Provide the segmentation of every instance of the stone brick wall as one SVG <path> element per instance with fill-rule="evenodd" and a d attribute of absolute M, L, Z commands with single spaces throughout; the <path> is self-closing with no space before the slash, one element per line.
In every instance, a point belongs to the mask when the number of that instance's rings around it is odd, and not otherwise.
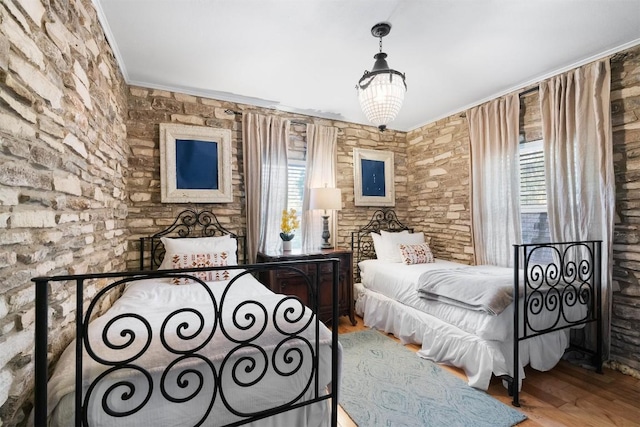
<path fill-rule="evenodd" d="M 224 111 L 228 109 L 239 111 L 235 104 L 177 93 L 136 87 L 128 87 L 127 137 L 131 151 L 128 161 L 129 167 L 128 192 L 129 194 L 127 227 L 130 232 L 130 242 L 127 263 L 129 269 L 138 269 L 139 261 L 139 247 L 138 238 L 152 234 L 169 226 L 180 212 L 186 208 L 209 209 L 215 213 L 221 223 L 231 231 L 243 234 L 246 222 L 244 212 L 244 189 L 242 176 L 241 135 L 241 117 Z M 161 204 L 160 175 L 159 123 L 175 123 L 228 129 L 232 130 L 232 181 L 233 199 L 232 203 L 212 204 Z"/>
<path fill-rule="evenodd" d="M 337 122 L 333 124 L 340 129 L 337 142 L 337 182 L 342 191 L 343 207 L 338 213 L 338 227 L 337 246 L 349 248 L 351 244 L 351 233 L 369 222 L 373 214 L 379 207 L 355 206 L 353 148 L 359 148 L 384 151 L 390 151 L 394 153 L 394 168 L 395 204 L 394 208 L 401 222 L 411 225 L 410 219 L 407 215 L 409 195 L 408 191 L 406 138 L 405 133 L 389 130 L 382 132 L 374 127 L 341 122 Z"/>
<path fill-rule="evenodd" d="M 474 254 L 472 240 L 470 206 L 470 173 L 469 166 L 470 158 L 469 133 L 466 119 L 463 114 L 457 114 L 409 132 L 407 136 L 407 175 L 409 199 L 408 215 L 411 223 L 419 231 L 423 231 L 429 236 L 433 253 L 436 257 L 469 264 L 474 264 Z"/>
<path fill-rule="evenodd" d="M 615 55 L 611 61 L 611 101 L 613 136 L 614 164 L 616 187 L 616 211 L 613 248 L 613 279 L 619 285 L 620 291 L 613 294 L 613 302 L 611 359 L 623 372 L 629 372 L 640 378 L 640 46 Z"/>
<path fill-rule="evenodd" d="M 123 116 L 126 108 L 123 80 L 103 33 L 90 0 L 40 1 L 5 0 L 0 3 L 0 278 L 0 425 L 22 424 L 30 405 L 33 383 L 34 307 L 35 289 L 30 279 L 35 276 L 119 270 L 124 268 L 123 256 L 126 246 L 126 193 L 127 149 Z M 75 303 L 74 289 L 59 285 L 51 287 L 50 325 L 51 329 L 50 357 L 53 362 L 72 337 L 71 325 Z M 95 284 L 87 292 L 95 294 Z"/>
<path fill-rule="evenodd" d="M 337 184 L 343 195 L 343 210 L 338 213 L 338 230 L 335 243 L 341 247 L 350 247 L 351 231 L 366 224 L 376 208 L 354 206 L 353 147 L 394 151 L 396 206 L 401 219 L 405 217 L 407 204 L 406 163 L 406 147 L 404 133 L 391 131 L 381 133 L 374 127 L 329 120 L 176 93 L 136 87 L 128 87 L 127 137 L 130 147 L 128 190 L 129 194 L 127 227 L 131 234 L 127 262 L 129 269 L 136 269 L 139 264 L 139 238 L 156 232 L 169 225 L 180 211 L 188 207 L 212 210 L 222 224 L 230 230 L 244 235 L 246 224 L 245 213 L 244 176 L 242 161 L 242 133 L 241 116 L 226 111 L 250 111 L 268 115 L 278 115 L 292 120 L 289 148 L 291 157 L 302 160 L 306 158 L 306 122 L 338 127 Z M 160 202 L 160 184 L 159 123 L 176 123 L 232 129 L 232 162 L 233 202 L 218 204 L 164 204 Z"/>

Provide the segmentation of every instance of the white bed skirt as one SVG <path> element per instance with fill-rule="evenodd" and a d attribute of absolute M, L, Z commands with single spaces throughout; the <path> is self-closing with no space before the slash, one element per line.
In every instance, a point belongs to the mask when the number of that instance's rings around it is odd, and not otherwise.
<path fill-rule="evenodd" d="M 503 342 L 486 340 L 462 330 L 437 318 L 391 299 L 381 294 L 367 289 L 359 282 L 354 285 L 356 296 L 355 310 L 357 314 L 363 317 L 365 326 L 374 328 L 395 335 L 403 344 L 410 343 L 421 344 L 421 348 L 418 352 L 418 356 L 437 362 L 461 368 L 467 374 L 469 386 L 484 390 L 489 387 L 492 374 L 513 376 L 513 348 L 512 339 Z M 529 339 L 520 343 L 519 390 L 524 376 L 524 366 L 530 364 L 535 370 L 546 371 L 552 369 L 560 360 L 569 344 L 569 330 L 562 330 Z"/>

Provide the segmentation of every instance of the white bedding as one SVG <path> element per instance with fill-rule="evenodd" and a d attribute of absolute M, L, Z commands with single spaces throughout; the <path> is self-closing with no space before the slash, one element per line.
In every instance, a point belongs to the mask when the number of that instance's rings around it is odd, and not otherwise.
<path fill-rule="evenodd" d="M 438 301 L 427 300 L 418 296 L 417 287 L 420 276 L 426 271 L 461 268 L 463 264 L 436 259 L 434 263 L 408 265 L 377 260 L 366 260 L 359 263 L 362 284 L 356 284 L 356 312 L 363 317 L 364 325 L 395 334 L 403 343 L 419 343 L 422 347 L 418 353 L 421 357 L 459 367 L 465 370 L 469 385 L 482 389 L 488 388 L 492 374 L 513 376 L 513 304 L 509 305 L 501 314 L 496 316 L 451 305 Z M 520 353 L 519 378 L 524 378 L 523 367 L 529 364 L 535 369 L 543 371 L 551 369 L 561 358 L 569 343 L 567 329 L 532 338 L 521 342 L 519 348 Z M 558 313 L 551 313 L 531 319 L 537 328 L 546 327 L 556 320 Z M 576 307 L 570 317 L 584 315 L 584 307 Z"/>
<path fill-rule="evenodd" d="M 425 299 L 420 297 L 417 291 L 419 281 L 424 272 L 445 269 L 456 269 L 469 266 L 464 264 L 443 260 L 436 259 L 434 263 L 406 265 L 401 263 L 392 263 L 380 260 L 366 260 L 359 263 L 362 285 L 366 288 L 440 319 L 478 337 L 488 340 L 510 340 L 513 335 L 513 304 L 508 305 L 498 316 L 488 315 L 482 312 L 469 310 L 439 301 Z M 557 321 L 560 315 L 559 311 L 544 311 L 539 315 L 529 319 L 531 325 L 539 330 L 547 328 Z M 569 320 L 575 320 L 585 316 L 586 307 L 577 305 L 570 309 L 565 307 L 566 314 Z M 561 319 L 558 324 L 567 324 Z M 502 268 L 506 270 L 512 273 L 512 269 Z M 496 269 L 501 269 L 501 267 L 490 267 Z M 523 310 L 522 304 L 520 310 L 521 314 Z"/>
<path fill-rule="evenodd" d="M 187 310 L 167 324 L 167 343 L 178 351 L 192 349 L 202 343 L 204 347 L 197 352 L 211 361 L 216 373 L 220 372 L 224 358 L 235 345 L 222 335 L 219 323 L 212 339 L 205 345 L 205 340 L 211 333 L 214 320 L 211 296 L 203 286 L 197 283 L 175 286 L 167 279 L 146 279 L 129 284 L 125 292 L 104 315 L 92 321 L 89 327 L 91 345 L 102 358 L 123 361 L 122 353 L 115 359 L 115 352 L 105 347 L 100 335 L 108 321 L 124 313 L 136 313 L 148 319 L 153 331 L 150 347 L 144 354 L 130 363 L 146 367 L 153 381 L 153 396 L 139 413 L 125 419 L 110 417 L 100 408 L 89 412 L 89 425 L 138 425 L 175 426 L 192 425 L 205 415 L 211 400 L 212 369 L 208 362 L 196 357 L 187 358 L 179 364 L 181 370 L 187 367 L 202 373 L 208 386 L 202 389 L 194 399 L 186 403 L 170 403 L 162 397 L 160 389 L 161 378 L 167 366 L 179 356 L 165 349 L 159 339 L 159 330 L 168 313 L 181 308 L 190 307 L 203 313 L 205 319 L 202 331 L 196 333 L 196 316 Z M 268 329 L 251 343 L 265 348 L 268 367 L 265 376 L 250 390 L 230 386 L 232 382 L 230 375 L 231 365 L 243 357 L 260 355 L 250 346 L 239 350 L 225 362 L 222 378 L 224 395 L 215 396 L 213 408 L 204 425 L 223 425 L 240 419 L 224 408 L 221 402 L 222 397 L 240 411 L 256 411 L 288 402 L 306 386 L 309 375 L 277 376 L 271 364 L 271 358 L 275 345 L 286 337 L 272 327 L 271 313 L 284 296 L 274 294 L 250 275 L 244 275 L 234 282 L 223 299 L 223 292 L 229 282 L 207 282 L 218 304 L 222 304 L 223 322 L 226 331 L 235 339 L 248 339 L 256 328 L 245 331 L 232 327 L 232 311 L 247 299 L 257 300 L 267 308 Z M 74 400 L 75 340 L 61 356 L 48 387 L 50 425 L 64 426 L 73 424 Z M 304 425 L 313 426 L 328 425 L 330 411 L 327 403 L 319 403 L 262 420 L 260 426 Z M 114 343 L 121 344 L 128 338 L 119 336 L 123 326 L 137 333 L 137 339 L 125 350 L 129 357 L 135 355 L 146 343 L 146 329 L 141 322 L 129 318 L 113 325 L 108 335 Z M 323 394 L 331 382 L 331 334 L 322 324 L 320 332 L 319 394 Z M 117 372 L 102 382 L 95 394 L 100 397 L 109 385 L 126 379 L 136 386 L 137 396 L 144 396 L 148 383 L 144 376 L 127 370 Z M 105 366 L 94 361 L 85 353 L 83 360 L 84 378 L 95 377 L 105 371 Z M 302 348 L 306 356 L 301 370 L 308 373 L 312 368 L 308 352 L 299 340 L 286 344 L 279 350 L 277 360 L 282 360 L 283 352 L 293 347 Z M 120 398 L 126 389 L 122 386 L 110 395 L 110 405 L 119 409 L 131 408 L 131 400 L 126 407 Z M 170 377 L 165 383 L 169 395 L 184 397 L 189 393 L 176 385 L 176 377 Z M 177 337 L 176 331 L 180 322 L 188 318 L 192 327 L 180 330 L 184 335 L 195 334 L 197 338 L 188 342 Z M 247 312 L 258 313 L 255 305 L 250 304 L 241 307 L 234 318 L 245 324 L 251 319 L 243 317 Z M 307 308 L 304 316 L 292 327 L 285 327 L 286 331 L 292 333 L 306 323 L 311 313 Z M 279 307 L 276 318 L 282 320 L 286 306 L 301 308 L 295 301 Z M 312 325 L 301 336 L 314 342 L 315 330 Z M 190 388 L 198 383 L 197 377 L 191 374 L 182 379 L 190 380 Z M 313 385 L 303 398 L 308 398 L 315 392 Z M 258 314 L 257 324 L 261 325 L 264 318 Z M 249 364 L 244 361 L 240 373 Z M 85 390 L 91 380 L 86 380 L 84 385 Z"/>

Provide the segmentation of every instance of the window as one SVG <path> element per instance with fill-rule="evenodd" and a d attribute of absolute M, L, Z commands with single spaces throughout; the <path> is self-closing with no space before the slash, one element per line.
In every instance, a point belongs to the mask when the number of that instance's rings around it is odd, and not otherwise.
<path fill-rule="evenodd" d="M 522 232 L 522 237 L 523 243 L 545 243 L 550 241 L 549 227 L 547 213 L 547 208 L 544 155 L 542 140 L 521 143 L 519 152 L 520 160 L 520 201 Z"/>
<path fill-rule="evenodd" d="M 551 241 L 549 229 L 546 190 L 544 154 L 542 140 L 521 143 L 519 147 L 520 167 L 520 198 L 521 220 L 522 242 L 526 244 L 537 243 L 546 243 Z M 546 249 L 536 250 L 531 261 L 538 263 L 549 263 L 553 261 L 552 253 Z"/>
<path fill-rule="evenodd" d="M 298 160 L 289 160 L 288 167 L 288 182 L 287 209 L 295 209 L 300 221 L 303 208 L 304 185 L 306 173 L 306 165 L 304 161 Z M 301 249 L 301 237 L 300 228 L 294 231 L 296 236 L 292 241 L 292 249 Z"/>

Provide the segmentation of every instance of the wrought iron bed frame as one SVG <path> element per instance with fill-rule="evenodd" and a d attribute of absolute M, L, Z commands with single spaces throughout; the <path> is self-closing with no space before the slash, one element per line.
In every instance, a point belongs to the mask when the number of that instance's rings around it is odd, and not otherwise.
<path fill-rule="evenodd" d="M 139 270 L 145 270 L 145 253 L 149 254 L 147 269 L 153 270 L 159 267 L 163 259 L 165 252 L 164 247 L 161 241 L 162 237 L 173 235 L 182 238 L 195 236 L 200 237 L 211 237 L 216 236 L 229 235 L 237 240 L 237 248 L 236 252 L 238 263 L 243 263 L 247 261 L 246 245 L 246 241 L 245 237 L 232 232 L 220 224 L 216 216 L 213 212 L 205 210 L 201 211 L 186 209 L 179 213 L 174 222 L 165 229 L 158 232 L 152 235 L 139 238 Z"/>
<path fill-rule="evenodd" d="M 514 298 L 514 325 L 524 324 L 522 332 L 519 327 L 514 327 L 513 344 L 513 376 L 501 376 L 508 384 L 509 395 L 513 397 L 512 404 L 519 407 L 519 342 L 552 332 L 592 323 L 596 323 L 596 350 L 577 344 L 571 344 L 567 351 L 579 351 L 592 356 L 592 362 L 597 372 L 602 373 L 603 360 L 601 310 L 601 241 L 582 241 L 575 242 L 544 243 L 513 245 L 514 261 L 514 295 L 522 294 L 521 298 Z M 369 233 L 383 230 L 393 232 L 414 231 L 399 221 L 393 209 L 382 209 L 374 212 L 368 224 L 351 233 L 351 244 L 356 264 L 363 260 L 375 258 L 375 250 Z M 538 330 L 531 324 L 531 319 L 540 314 L 544 310 L 557 312 L 557 317 L 548 328 Z M 567 319 L 565 310 L 577 304 L 583 305 L 587 310 L 584 318 L 576 320 Z M 536 263 L 535 259 L 540 251 L 551 251 L 554 261 L 547 264 Z M 586 256 L 579 260 L 574 259 L 570 254 L 577 251 Z M 360 279 L 359 266 L 356 275 Z"/>
<path fill-rule="evenodd" d="M 305 387 L 298 396 L 284 404 L 253 413 L 239 412 L 221 398 L 225 408 L 235 415 L 244 418 L 227 426 L 241 425 L 304 406 L 330 400 L 331 410 L 331 426 L 337 426 L 338 402 L 337 396 L 338 374 L 338 332 L 336 327 L 331 332 L 331 389 L 324 394 L 319 393 L 319 373 L 320 345 L 319 338 L 320 322 L 318 316 L 311 315 L 305 325 L 294 332 L 285 332 L 274 315 L 265 316 L 264 325 L 257 324 L 255 316 L 247 329 L 254 328 L 259 332 L 248 339 L 240 340 L 229 335 L 222 324 L 222 311 L 227 290 L 242 276 L 272 269 L 283 269 L 303 276 L 308 286 L 311 310 L 316 314 L 320 300 L 317 294 L 321 265 L 331 264 L 333 275 L 333 295 L 338 295 L 339 271 L 339 260 L 335 259 L 312 260 L 248 265 L 167 270 L 122 272 L 44 277 L 34 277 L 36 297 L 34 420 L 34 425 L 47 425 L 47 384 L 49 376 L 47 356 L 48 344 L 48 311 L 49 285 L 54 282 L 74 281 L 76 285 L 76 317 L 75 373 L 82 372 L 83 364 L 83 347 L 92 359 L 105 366 L 105 373 L 98 376 L 84 392 L 82 375 L 75 375 L 75 409 L 75 426 L 88 425 L 87 413 L 94 386 L 108 373 L 121 369 L 131 369 L 139 372 L 151 382 L 150 373 L 142 366 L 136 365 L 136 361 L 149 346 L 153 332 L 149 323 L 136 313 L 119 314 L 117 319 L 132 318 L 142 322 L 147 330 L 147 342 L 142 351 L 124 360 L 116 361 L 103 359 L 95 353 L 88 338 L 90 325 L 101 300 L 112 291 L 117 291 L 124 284 L 145 279 L 171 276 L 190 279 L 206 288 L 213 303 L 212 312 L 202 313 L 193 308 L 185 307 L 174 311 L 166 316 L 163 326 L 175 315 L 187 311 L 196 314 L 200 323 L 196 326 L 202 326 L 205 317 L 214 318 L 214 328 L 204 342 L 199 342 L 196 348 L 185 350 L 174 349 L 166 341 L 164 328 L 158 334 L 165 349 L 177 356 L 164 370 L 163 377 L 180 361 L 192 356 L 207 359 L 198 353 L 212 338 L 217 329 L 236 345 L 225 357 L 220 366 L 221 371 L 236 350 L 248 346 L 257 346 L 253 342 L 261 336 L 270 320 L 284 337 L 275 347 L 273 360 L 266 358 L 274 365 L 274 371 L 283 376 L 295 375 L 304 363 L 301 359 L 290 371 L 280 372 L 275 366 L 275 351 L 288 341 L 298 339 L 305 344 L 312 354 L 312 367 Z M 205 228 L 218 230 L 223 229 L 211 212 L 182 211 L 170 227 L 150 237 L 151 247 L 151 259 L 160 262 L 164 251 L 157 244 L 158 238 L 176 230 L 180 238 L 192 234 L 197 224 Z M 218 302 L 203 281 L 188 273 L 216 270 L 244 270 L 233 278 Z M 93 297 L 85 313 L 83 309 L 85 287 L 96 279 L 115 279 Z M 153 390 L 150 386 L 142 404 L 128 412 L 119 413 L 108 407 L 103 399 L 102 408 L 116 417 L 124 417 L 140 411 L 150 399 Z M 103 343 L 110 349 L 124 349 L 136 340 L 135 332 L 129 329 L 121 330 L 128 338 L 125 345 L 111 343 L 106 335 L 102 335 Z M 202 424 L 208 417 L 222 386 L 219 372 L 215 379 L 210 406 L 196 425 Z M 200 383 L 200 388 L 186 398 L 176 399 L 163 390 L 162 395 L 169 402 L 184 402 L 194 399 L 203 387 Z M 312 325 L 316 328 L 313 342 L 299 335 Z M 285 308 L 284 322 L 295 323 L 300 318 Z M 287 296 L 277 304 L 274 313 L 286 301 L 296 300 L 305 311 L 303 303 L 296 296 Z M 116 385 L 129 388 L 131 394 L 135 394 L 135 385 L 124 378 Z M 243 305 L 252 304 L 266 314 L 266 308 L 257 300 L 245 300 Z M 334 298 L 332 320 L 334 325 L 338 324 L 337 300 Z M 194 339 L 181 334 L 180 325 L 175 332 L 184 340 Z M 117 387 L 111 386 L 99 399 L 104 398 Z M 312 398 L 298 402 L 308 391 L 312 394 Z M 299 268 L 299 264 L 310 265 L 308 273 Z M 183 218 L 193 227 L 179 225 Z M 231 363 L 231 368 L 234 372 L 238 368 L 237 363 Z M 282 353 L 282 360 L 287 359 L 289 351 Z M 234 375 L 235 385 L 243 385 Z M 190 368 L 180 368 L 180 374 L 184 373 Z M 233 323 L 237 320 L 234 311 Z"/>

